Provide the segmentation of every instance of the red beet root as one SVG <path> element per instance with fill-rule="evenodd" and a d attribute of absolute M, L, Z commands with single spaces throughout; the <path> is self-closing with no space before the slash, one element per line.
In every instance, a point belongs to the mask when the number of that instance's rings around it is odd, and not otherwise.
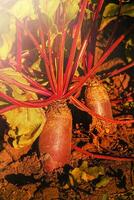
<path fill-rule="evenodd" d="M 49 108 L 46 115 L 47 116 L 47 120 L 43 131 L 39 138 L 39 149 L 41 157 L 41 162 L 42 160 L 44 170 L 48 172 L 63 166 L 68 163 L 69 163 L 71 155 L 71 149 L 72 129 L 72 117 L 71 112 L 67 106 L 66 103 L 57 102 L 49 107 Z"/>
<path fill-rule="evenodd" d="M 84 100 L 86 100 L 86 104 L 89 108 L 93 109 L 96 113 L 100 115 L 108 118 L 113 119 L 111 105 L 109 97 L 107 92 L 105 88 L 101 82 L 100 84 L 100 82 L 97 78 L 93 78 L 89 83 L 87 87 L 85 95 L 86 99 Z"/>
<path fill-rule="evenodd" d="M 95 77 L 96 78 L 91 79 L 88 84 L 85 94 L 85 98 L 87 107 L 88 107 L 94 111 L 98 114 L 109 119 L 113 119 L 112 110 L 110 100 L 107 91 L 102 83 Z M 108 121 L 99 120 L 100 124 L 100 129 L 102 133 L 103 131 L 102 135 L 105 131 L 105 133 L 110 134 L 114 133 L 116 129 L 116 125 L 108 122 Z M 96 124 L 96 119 L 97 118 L 93 117 L 93 121 L 91 127 L 90 125 L 90 129 L 91 131 L 93 127 L 94 129 L 94 124 Z"/>

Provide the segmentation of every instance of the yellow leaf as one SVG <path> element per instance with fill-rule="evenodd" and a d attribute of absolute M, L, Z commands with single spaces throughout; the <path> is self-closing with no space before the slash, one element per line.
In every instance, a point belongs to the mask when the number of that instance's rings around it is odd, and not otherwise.
<path fill-rule="evenodd" d="M 114 16 L 112 17 L 102 18 L 101 24 L 99 29 L 100 31 L 104 29 L 109 23 L 117 18 L 118 17 Z"/>
<path fill-rule="evenodd" d="M 32 144 L 41 133 L 43 129 L 44 125 L 46 121 L 45 115 L 43 109 L 33 108 L 18 108 L 7 112 L 3 114 L 7 120 L 8 124 L 9 122 L 10 129 L 8 133 L 8 134 L 13 140 L 13 146 L 16 148 L 21 148 L 27 145 Z"/>
<path fill-rule="evenodd" d="M 65 189 L 69 189 L 69 185 L 67 184 L 66 184 L 62 187 Z"/>
<path fill-rule="evenodd" d="M 18 0 L 20 1 L 16 1 L 16 2 L 10 9 L 10 13 L 11 13 L 15 16 L 20 20 L 24 19 L 26 17 L 30 17 L 28 18 L 34 19 L 36 18 L 35 11 L 34 13 L 33 1 L 31 0 Z"/>
<path fill-rule="evenodd" d="M 71 172 L 72 175 L 74 179 L 78 182 L 82 181 L 81 180 L 82 171 L 78 168 L 74 168 Z"/>
<path fill-rule="evenodd" d="M 29 84 L 25 78 L 23 78 L 22 74 L 18 72 L 11 68 L 7 67 L 8 68 L 0 69 L 0 73 L 3 75 L 8 76 L 13 79 L 19 82 L 24 84 L 29 85 Z"/>
<path fill-rule="evenodd" d="M 10 18 L 12 19 L 10 19 L 10 24 L 7 32 L 4 31 L 3 33 L 1 30 L 0 37 L 0 41 L 1 39 L 0 46 L 0 59 L 6 60 L 4 59 L 8 58 L 10 52 L 13 44 L 15 40 L 16 32 L 15 19 Z"/>
<path fill-rule="evenodd" d="M 104 175 L 105 174 L 104 169 L 105 168 L 101 166 L 97 167 L 99 166 L 95 166 L 93 167 L 89 167 L 88 170 L 88 174 L 95 177 L 96 178 L 100 175 Z"/>
<path fill-rule="evenodd" d="M 46 14 L 49 18 L 52 18 L 54 16 L 57 9 L 60 3 L 60 0 L 39 0 L 39 6 L 41 10 L 41 12 Z"/>
<path fill-rule="evenodd" d="M 6 94 L 7 90 L 6 86 L 1 82 L 0 83 L 0 91 L 5 94 Z M 0 106 L 5 106 L 9 103 L 3 101 L 0 101 Z"/>
<path fill-rule="evenodd" d="M 106 176 L 102 177 L 101 179 L 96 185 L 97 188 L 104 187 L 113 179 L 110 177 L 104 177 Z"/>
<path fill-rule="evenodd" d="M 14 84 L 13 85 L 12 83 L 8 85 L 12 88 L 12 97 L 13 97 L 18 100 L 25 101 L 33 99 L 35 100 L 37 99 L 37 95 L 33 92 L 27 91 L 25 91 L 21 89 Z M 2 76 L 9 77 L 11 79 L 16 80 L 16 81 L 25 85 L 29 85 L 29 84 L 25 78 L 23 78 L 22 74 L 18 72 L 17 72 L 11 68 L 3 68 L 5 69 L 0 69 L 0 73 Z M 5 81 L 5 83 L 7 83 L 7 81 Z M 0 91 L 2 91 L 1 88 Z M 4 84 L 4 80 L 3 83 Z M 6 84 L 5 85 L 6 88 Z"/>
<path fill-rule="evenodd" d="M 82 172 L 82 174 L 81 179 L 87 182 L 90 181 L 94 180 L 95 178 L 95 176 L 90 175 L 85 172 Z"/>
<path fill-rule="evenodd" d="M 83 161 L 80 167 L 80 170 L 83 171 L 87 171 L 88 169 L 88 162 L 87 161 Z"/>
<path fill-rule="evenodd" d="M 43 109 L 33 108 L 24 108 L 20 107 L 10 111 L 6 112 L 3 114 L 5 117 L 10 127 L 8 134 L 13 140 L 13 146 L 16 148 L 21 148 L 27 145 L 32 144 L 35 140 L 41 133 L 43 129 L 46 120 L 44 111 Z M 8 93 L 9 88 L 10 90 L 11 96 L 18 100 L 22 101 L 26 101 L 30 99 L 34 100 L 38 99 L 36 93 L 27 91 L 24 91 L 15 85 L 13 84 L 7 85 L 3 83 L 5 83 L 3 80 L 2 84 L 0 81 L 0 91 L 4 93 Z M 21 74 L 10 68 L 6 68 L 4 69 L 0 69 L 0 73 L 4 76 L 6 77 L 10 77 L 10 79 L 13 79 L 23 84 L 28 85 L 30 85 L 29 84 Z M 0 103 L 1 105 L 5 105 L 5 101 L 1 101 Z"/>
<path fill-rule="evenodd" d="M 65 3 L 64 7 L 65 7 L 66 14 L 65 19 L 66 23 L 70 23 L 70 21 L 74 19 L 77 15 L 79 11 L 79 4 L 80 0 L 72 0 L 68 1 L 66 0 Z"/>

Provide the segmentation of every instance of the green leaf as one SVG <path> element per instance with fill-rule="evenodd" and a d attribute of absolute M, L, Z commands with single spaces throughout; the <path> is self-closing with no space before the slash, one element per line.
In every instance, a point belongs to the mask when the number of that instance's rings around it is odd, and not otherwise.
<path fill-rule="evenodd" d="M 42 13 L 44 13 L 50 18 L 54 17 L 56 11 L 60 3 L 60 0 L 39 0 L 39 6 Z"/>
<path fill-rule="evenodd" d="M 109 193 L 105 193 L 102 198 L 102 200 L 108 200 L 109 199 L 108 194 Z"/>
<path fill-rule="evenodd" d="M 134 17 L 134 3 L 128 3 L 130 4 L 123 5 L 121 8 L 121 15 L 126 15 L 132 17 Z"/>
<path fill-rule="evenodd" d="M 99 30 L 101 31 L 102 30 L 112 21 L 116 19 L 117 19 L 116 15 L 115 17 L 111 17 L 103 18 L 102 19 Z"/>
<path fill-rule="evenodd" d="M 81 178 L 82 172 L 79 168 L 74 168 L 71 172 L 72 177 L 73 175 L 74 180 L 78 181 L 76 182 L 81 182 Z M 71 183 L 71 185 L 72 185 L 72 184 Z"/>
<path fill-rule="evenodd" d="M 83 170 L 87 171 L 88 169 L 88 162 L 87 161 L 83 161 L 80 167 L 80 170 L 84 171 Z"/>
<path fill-rule="evenodd" d="M 117 15 L 119 14 L 119 7 L 120 9 L 119 5 L 118 5 L 114 3 L 109 3 L 105 8 L 103 13 L 102 22 L 101 20 L 100 30 L 104 29 L 111 21 L 117 19 Z M 121 7 L 120 15 L 122 16 L 125 15 L 132 17 L 134 17 L 134 3 L 128 3 L 130 4 L 126 4 L 122 6 Z"/>
<path fill-rule="evenodd" d="M 128 62 L 132 62 L 134 58 L 134 53 L 133 55 L 134 47 L 134 38 L 133 33 L 131 34 L 129 34 L 129 38 L 125 41 L 125 50 L 126 58 Z"/>
<path fill-rule="evenodd" d="M 31 0 L 26 1 L 28 0 L 20 0 L 16 2 L 10 9 L 10 13 L 14 15 L 14 17 L 15 15 L 17 19 L 21 20 L 25 18 L 26 17 L 30 17 L 28 18 L 35 19 L 36 17 L 34 10 L 33 3 L 33 1 Z"/>
<path fill-rule="evenodd" d="M 119 11 L 119 5 L 118 5 L 114 3 L 109 3 L 105 8 L 103 14 L 103 16 L 104 18 L 109 17 L 113 17 L 117 15 L 118 15 Z"/>
<path fill-rule="evenodd" d="M 111 21 L 116 19 L 119 12 L 119 5 L 118 5 L 114 3 L 109 3 L 105 8 L 103 13 L 102 22 L 101 20 L 100 30 L 104 29 Z"/>
<path fill-rule="evenodd" d="M 88 174 L 89 174 L 95 177 L 96 178 L 100 175 L 104 175 L 105 174 L 104 167 L 100 166 L 99 167 L 95 166 L 93 167 L 89 167 L 88 170 Z"/>
<path fill-rule="evenodd" d="M 16 38 L 16 18 L 20 20 L 22 20 L 27 17 L 32 19 L 36 19 L 37 16 L 35 14 L 32 0 L 19 0 L 10 5 L 10 7 L 9 8 L 5 6 L 2 3 L 0 6 L 0 44 L 0 59 L 7 59 L 14 43 Z"/>
<path fill-rule="evenodd" d="M 79 11 L 79 4 L 80 0 L 72 0 L 68 1 L 66 0 L 65 3 L 65 7 L 64 5 L 65 9 L 66 15 L 65 19 L 66 17 L 65 22 L 68 23 L 74 19 L 77 15 Z"/>
<path fill-rule="evenodd" d="M 107 177 L 103 176 L 101 179 L 96 185 L 97 188 L 104 187 L 113 179 L 111 177 Z"/>
<path fill-rule="evenodd" d="M 62 2 L 59 0 L 48 0 L 50 1 L 46 0 L 40 0 L 39 2 L 39 6 L 42 13 L 44 13 L 47 17 L 51 19 L 53 24 L 54 24 L 56 11 L 61 4 L 61 12 L 64 12 L 65 14 L 65 24 L 67 25 L 72 20 L 76 17 L 79 10 L 79 4 L 80 0 L 73 0 L 67 1 L 69 0 L 63 0 Z"/>
<path fill-rule="evenodd" d="M 70 173 L 73 177 L 76 182 L 80 183 L 82 179 L 83 180 L 87 182 L 91 181 L 97 178 L 98 178 L 99 175 L 103 175 L 105 174 L 104 169 L 102 166 L 97 167 L 97 166 L 92 167 L 88 167 L 88 163 L 87 161 L 83 161 L 80 167 L 78 168 L 74 168 Z"/>

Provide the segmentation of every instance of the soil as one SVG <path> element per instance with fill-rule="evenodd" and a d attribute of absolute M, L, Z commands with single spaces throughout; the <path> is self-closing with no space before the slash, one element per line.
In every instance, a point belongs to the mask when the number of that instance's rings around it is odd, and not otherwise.
<path fill-rule="evenodd" d="M 40 160 L 38 146 L 38 139 L 30 146 L 20 149 L 14 149 L 9 141 L 8 133 L 8 126 L 1 116 L 0 122 L 1 135 L 0 146 L 0 200 L 51 200 L 58 199 L 62 200 L 66 199 L 73 200 L 85 199 L 94 200 L 123 200 L 127 199 L 132 200 L 134 199 L 134 169 L 133 162 L 126 162 L 95 159 L 88 157 L 85 155 L 72 149 L 72 155 L 70 164 L 58 169 L 51 173 L 45 173 Z M 91 152 L 113 156 L 130 157 L 134 156 L 134 128 L 133 124 L 119 125 L 116 126 L 115 130 L 108 134 L 101 120 L 99 120 L 92 116 L 90 116 L 86 113 L 79 110 L 72 105 L 70 106 L 73 116 L 73 139 L 72 143 L 85 150 Z M 113 113 L 116 119 L 133 119 L 133 106 L 131 102 L 125 101 L 127 95 L 131 96 L 132 90 L 131 91 L 132 80 L 129 74 L 115 76 L 111 79 L 105 79 L 104 83 L 107 89 L 109 88 L 109 95 L 111 100 L 111 104 L 113 108 Z M 99 175 L 93 178 L 82 178 L 78 181 L 76 176 L 74 176 L 75 181 L 71 181 L 70 176 L 72 169 L 80 169 L 81 164 L 85 161 L 89 164 L 87 170 L 93 167 L 102 167 L 105 171 L 105 175 Z M 97 188 L 97 183 L 100 183 L 101 177 L 107 178 L 108 177 L 110 181 L 102 183 Z M 124 96 L 117 101 L 121 93 Z"/>

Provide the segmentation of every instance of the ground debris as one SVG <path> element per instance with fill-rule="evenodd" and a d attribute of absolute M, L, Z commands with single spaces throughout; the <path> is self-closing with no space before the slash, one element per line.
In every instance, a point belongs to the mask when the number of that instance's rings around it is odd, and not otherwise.
<path fill-rule="evenodd" d="M 3 200 L 29 200 L 34 196 L 34 192 L 37 190 L 37 186 L 39 185 L 33 184 L 28 184 L 22 187 L 18 187 L 13 184 L 9 183 L 8 182 L 4 180 L 3 182 L 0 182 L 0 199 Z"/>

